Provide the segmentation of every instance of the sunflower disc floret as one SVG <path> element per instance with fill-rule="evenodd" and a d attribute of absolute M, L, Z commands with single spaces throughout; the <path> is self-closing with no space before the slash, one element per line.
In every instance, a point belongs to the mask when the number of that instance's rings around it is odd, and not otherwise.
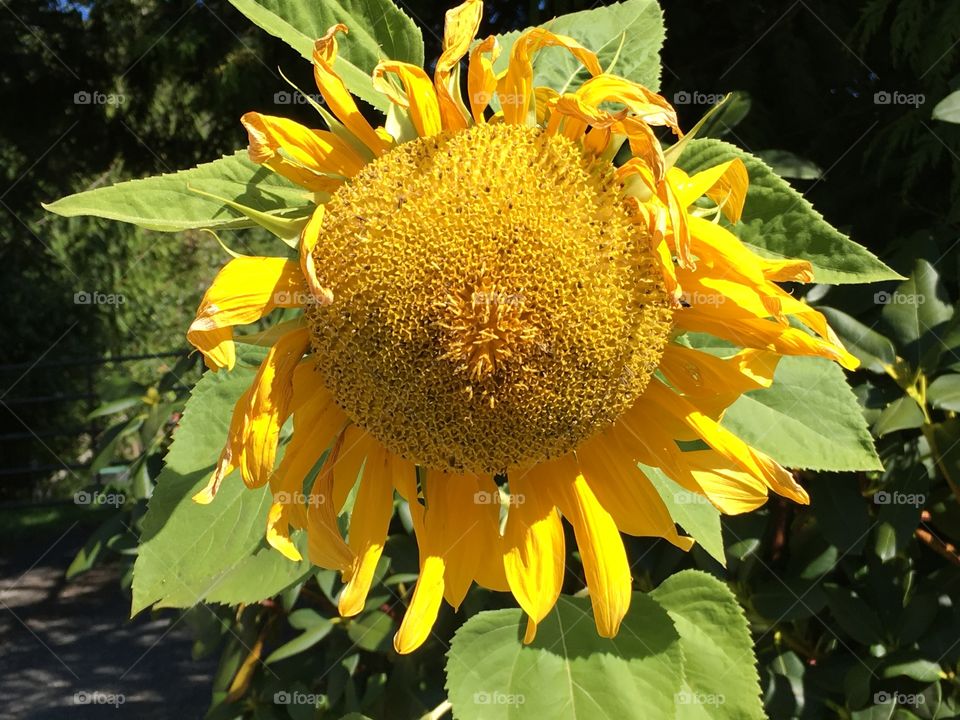
<path fill-rule="evenodd" d="M 562 455 L 622 413 L 643 392 L 672 329 L 670 303 L 648 242 L 628 219 L 621 190 L 609 161 L 587 160 L 573 142 L 526 126 L 491 124 L 405 143 L 367 166 L 329 201 L 313 258 L 319 284 L 332 290 L 333 303 L 311 307 L 308 317 L 317 364 L 331 391 L 350 417 L 395 452 L 426 467 L 455 471 L 496 472 Z"/>

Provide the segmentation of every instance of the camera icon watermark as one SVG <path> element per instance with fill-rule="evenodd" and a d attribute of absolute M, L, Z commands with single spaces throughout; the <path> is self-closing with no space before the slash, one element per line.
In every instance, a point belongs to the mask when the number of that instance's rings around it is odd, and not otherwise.
<path fill-rule="evenodd" d="M 915 706 L 923 705 L 926 701 L 925 695 L 919 694 L 909 694 L 896 691 L 879 691 L 874 694 L 873 699 L 875 705 L 882 705 L 895 704 L 899 706 Z"/>
<path fill-rule="evenodd" d="M 682 90 L 675 93 L 673 97 L 673 105 L 715 105 L 721 102 L 726 95 L 723 93 L 706 93 L 695 90 L 693 91 Z"/>
<path fill-rule="evenodd" d="M 887 491 L 879 491 L 874 494 L 873 499 L 874 504 L 879 505 L 908 506 L 917 508 L 922 507 L 926 504 L 926 495 L 921 493 L 905 493 L 898 491 L 889 492 Z"/>
<path fill-rule="evenodd" d="M 283 505 L 320 506 L 326 502 L 325 495 L 319 493 L 306 494 L 298 491 L 294 492 L 281 491 L 274 494 L 274 502 Z"/>
<path fill-rule="evenodd" d="M 497 491 L 493 492 L 485 491 L 481 490 L 476 492 L 473 497 L 474 504 L 481 505 L 497 505 L 501 504 L 514 505 L 520 505 L 525 503 L 525 495 L 521 493 L 507 494 L 505 495 Z"/>
<path fill-rule="evenodd" d="M 74 493 L 73 500 L 74 504 L 83 506 L 98 505 L 110 506 L 116 508 L 126 503 L 126 496 L 121 493 L 90 492 L 81 490 Z"/>
<path fill-rule="evenodd" d="M 109 705 L 118 708 L 126 702 L 125 694 L 119 693 L 108 693 L 100 691 L 77 691 L 72 698 L 75 705 Z"/>
<path fill-rule="evenodd" d="M 706 693 L 690 691 L 681 691 L 675 695 L 675 704 L 683 705 L 719 706 L 725 704 L 725 695 L 721 693 Z"/>
<path fill-rule="evenodd" d="M 274 94 L 274 103 L 278 105 L 303 105 L 324 104 L 324 99 L 321 94 L 303 94 L 299 92 L 279 91 Z"/>
<path fill-rule="evenodd" d="M 313 707 L 318 707 L 325 697 L 319 694 L 307 693 L 300 691 L 276 691 L 273 696 L 273 703 L 277 705 L 303 705 Z"/>
<path fill-rule="evenodd" d="M 126 300 L 124 294 L 114 293 L 105 293 L 97 291 L 80 291 L 73 294 L 73 300 L 75 305 L 112 305 L 116 306 L 125 304 Z"/>
<path fill-rule="evenodd" d="M 519 706 L 525 704 L 525 696 L 522 694 L 509 694 L 497 691 L 478 691 L 473 694 L 473 704 L 481 705 Z"/>
<path fill-rule="evenodd" d="M 880 305 L 923 305 L 926 301 L 926 297 L 922 294 L 893 292 L 881 291 L 874 294 L 874 303 Z"/>
<path fill-rule="evenodd" d="M 873 99 L 875 105 L 911 106 L 918 108 L 926 102 L 925 95 L 920 93 L 906 93 L 898 91 L 891 91 L 883 90 L 875 93 Z"/>
<path fill-rule="evenodd" d="M 121 94 L 107 93 L 96 91 L 81 90 L 73 94 L 73 101 L 75 105 L 106 105 L 117 106 L 126 103 L 126 96 Z"/>

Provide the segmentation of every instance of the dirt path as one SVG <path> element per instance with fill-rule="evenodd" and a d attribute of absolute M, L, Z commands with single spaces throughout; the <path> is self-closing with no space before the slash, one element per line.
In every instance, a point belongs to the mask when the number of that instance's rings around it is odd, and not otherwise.
<path fill-rule="evenodd" d="M 5 548 L 0 572 L 0 718 L 52 720 L 67 717 L 77 720 L 92 718 L 175 718 L 186 720 L 202 717 L 209 705 L 211 677 L 216 660 L 192 661 L 191 640 L 187 627 L 176 624 L 176 613 L 145 614 L 133 621 L 128 620 L 129 600 L 120 587 L 117 567 L 98 568 L 69 582 L 64 579 L 64 572 L 89 531 L 73 525 L 62 537 L 36 547 Z"/>

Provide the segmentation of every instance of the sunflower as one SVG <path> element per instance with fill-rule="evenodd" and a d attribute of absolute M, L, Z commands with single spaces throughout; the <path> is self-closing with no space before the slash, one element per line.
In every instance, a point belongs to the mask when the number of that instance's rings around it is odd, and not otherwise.
<path fill-rule="evenodd" d="M 235 366 L 234 327 L 257 321 L 276 308 L 302 307 L 302 315 L 271 330 L 272 344 L 251 386 L 236 403 L 225 447 L 199 502 L 210 503 L 224 479 L 237 468 L 248 488 L 269 486 L 273 495 L 266 531 L 267 543 L 292 560 L 302 559 L 290 533 L 305 528 L 310 562 L 343 573 L 339 611 L 346 617 L 361 612 L 388 534 L 396 493 L 409 509 L 420 553 L 420 574 L 393 644 L 407 654 L 427 639 L 443 599 L 457 609 L 472 584 L 512 593 L 528 617 L 526 642 L 557 601 L 564 576 L 564 518 L 573 527 L 599 635 L 615 636 L 631 599 L 631 570 L 620 533 L 661 538 L 687 551 L 694 541 L 680 534 L 666 506 L 638 464 L 656 467 L 727 514 L 762 506 L 770 491 L 806 504 L 809 496 L 786 469 L 718 424 L 724 410 L 743 393 L 770 386 L 781 355 L 818 356 L 856 367 L 821 315 L 775 283 L 813 281 L 808 261 L 759 257 L 726 228 L 740 219 L 749 179 L 739 159 L 687 176 L 661 147 L 655 127 L 683 142 L 675 111 L 663 97 L 638 84 L 602 71 L 595 54 L 568 37 L 534 27 L 514 40 L 505 71 L 493 69 L 500 50 L 495 37 L 473 42 L 483 13 L 480 0 L 470 0 L 447 12 L 443 49 L 432 80 L 420 66 L 384 61 L 373 72 L 374 87 L 392 103 L 385 128 L 369 125 L 335 68 L 341 24 L 316 41 L 312 60 L 328 130 L 309 129 L 290 120 L 251 112 L 243 116 L 251 158 L 313 193 L 317 204 L 299 237 L 299 261 L 276 257 L 237 257 L 224 266 L 206 293 L 187 335 L 213 372 Z M 570 51 L 591 76 L 572 92 L 533 86 L 532 58 L 546 46 Z M 689 333 L 709 334 L 740 350 L 725 357 L 691 348 Z M 356 484 L 346 538 L 337 519 Z M 280 430 L 290 419 L 293 431 L 278 463 Z M 468 54 L 467 101 L 461 95 L 460 61 Z M 613 163 L 624 143 L 631 159 Z"/>

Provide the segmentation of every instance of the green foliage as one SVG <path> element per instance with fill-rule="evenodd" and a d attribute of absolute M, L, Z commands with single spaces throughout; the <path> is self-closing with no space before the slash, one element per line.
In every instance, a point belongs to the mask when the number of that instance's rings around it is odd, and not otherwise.
<path fill-rule="evenodd" d="M 91 215 L 136 225 L 145 229 L 170 232 L 201 228 L 236 228 L 251 227 L 254 223 L 212 196 L 219 196 L 266 214 L 285 218 L 313 205 L 313 195 L 277 174 L 250 161 L 245 151 L 239 151 L 230 156 L 183 171 L 118 184 L 71 195 L 43 206 L 49 211 L 68 217 Z"/>

